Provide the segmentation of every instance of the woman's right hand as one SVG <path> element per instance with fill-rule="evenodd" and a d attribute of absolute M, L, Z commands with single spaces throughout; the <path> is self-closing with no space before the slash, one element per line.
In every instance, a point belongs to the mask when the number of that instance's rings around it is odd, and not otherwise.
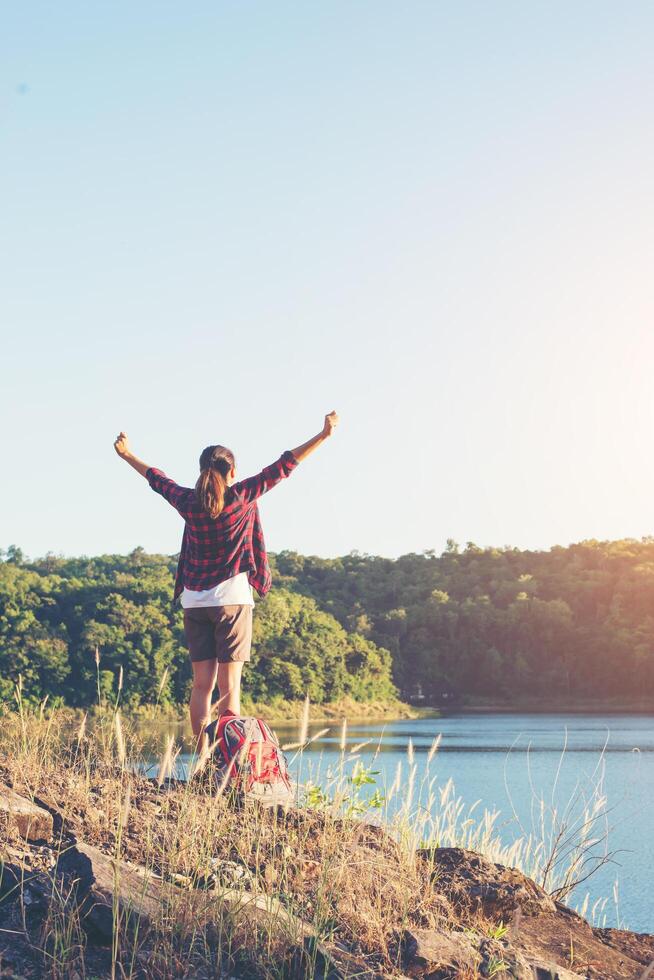
<path fill-rule="evenodd" d="M 304 459 L 328 438 L 329 438 L 340 420 L 335 410 L 325 416 L 323 429 L 314 437 L 291 451 L 296 460 L 300 462 Z"/>
<path fill-rule="evenodd" d="M 333 432 L 339 421 L 338 415 L 335 410 L 325 416 L 324 425 L 322 433 L 323 438 L 327 438 L 332 435 Z"/>

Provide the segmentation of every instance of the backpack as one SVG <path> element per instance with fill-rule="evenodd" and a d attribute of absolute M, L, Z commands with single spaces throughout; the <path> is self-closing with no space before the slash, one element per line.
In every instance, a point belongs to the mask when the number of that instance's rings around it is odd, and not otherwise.
<path fill-rule="evenodd" d="M 294 800 L 295 794 L 286 759 L 275 734 L 263 719 L 229 715 L 212 722 L 205 730 L 208 736 L 209 746 L 213 746 L 215 760 L 218 764 L 216 775 L 217 782 L 243 800 L 258 800 L 263 806 L 290 805 Z"/>

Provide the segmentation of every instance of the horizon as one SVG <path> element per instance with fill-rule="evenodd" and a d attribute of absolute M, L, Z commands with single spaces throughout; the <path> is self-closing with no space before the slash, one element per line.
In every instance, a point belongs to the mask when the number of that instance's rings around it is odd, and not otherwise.
<path fill-rule="evenodd" d="M 513 552 L 541 554 L 549 553 L 557 548 L 568 549 L 584 545 L 593 545 L 602 546 L 626 543 L 643 545 L 654 544 L 654 535 L 643 535 L 638 537 L 607 539 L 588 538 L 570 542 L 566 544 L 555 543 L 541 548 L 521 548 L 515 545 L 480 544 L 470 540 L 463 542 L 453 541 L 458 554 L 472 553 L 470 545 L 482 552 Z M 37 563 L 50 558 L 61 560 L 79 560 L 106 557 L 128 557 L 141 550 L 146 556 L 175 558 L 180 552 L 149 551 L 138 544 L 128 551 L 121 552 L 79 553 L 46 552 L 38 555 L 27 555 L 19 544 L 11 543 L 7 545 L 0 545 L 0 562 L 7 561 L 7 551 L 15 547 L 22 555 L 22 561 L 27 564 Z M 448 553 L 447 542 L 446 547 L 440 552 L 433 548 L 429 548 L 393 555 L 371 552 L 363 552 L 357 549 L 333 555 L 300 552 L 295 549 L 268 550 L 268 554 L 273 556 L 285 553 L 297 554 L 305 558 L 315 558 L 321 560 L 335 560 L 349 557 L 376 558 L 389 561 L 397 561 L 409 557 L 435 557 L 439 558 Z"/>

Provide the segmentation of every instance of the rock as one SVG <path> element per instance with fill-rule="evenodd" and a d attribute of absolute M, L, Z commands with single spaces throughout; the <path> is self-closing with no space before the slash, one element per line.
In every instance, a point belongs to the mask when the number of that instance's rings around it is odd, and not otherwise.
<path fill-rule="evenodd" d="M 302 944 L 292 948 L 288 969 L 285 974 L 294 978 L 304 977 L 314 980 L 348 980 L 355 977 L 359 980 L 375 980 L 379 975 L 367 966 L 363 960 L 334 944 L 322 943 L 308 936 Z"/>
<path fill-rule="evenodd" d="M 363 960 L 335 942 L 320 941 L 313 927 L 288 910 L 277 898 L 263 894 L 254 894 L 248 891 L 227 888 L 212 890 L 180 891 L 175 907 L 175 926 L 181 934 L 204 930 L 208 943 L 225 941 L 221 918 L 226 910 L 236 924 L 249 932 L 256 926 L 262 926 L 264 931 L 277 936 L 281 943 L 290 950 L 289 972 L 283 976 L 296 977 L 310 977 L 314 980 L 344 980 L 355 977 L 365 980 L 374 980 L 378 975 Z"/>
<path fill-rule="evenodd" d="M 461 933 L 443 932 L 433 929 L 414 929 L 403 932 L 401 945 L 404 967 L 410 977 L 428 978 L 428 980 L 448 980 L 456 978 L 461 970 L 467 970 L 474 974 L 481 958 L 470 938 Z"/>
<path fill-rule="evenodd" d="M 0 880 L 0 906 L 4 903 L 20 903 L 20 915 L 28 925 L 34 925 L 41 921 L 47 912 L 52 896 L 52 880 L 48 875 L 41 872 L 33 872 L 28 869 L 13 865 L 4 864 Z"/>
<path fill-rule="evenodd" d="M 605 928 L 606 929 L 594 928 L 594 935 L 612 949 L 623 953 L 633 960 L 647 967 L 654 965 L 654 936 L 630 932 L 625 930 Z M 651 975 L 654 976 L 654 968 Z"/>
<path fill-rule="evenodd" d="M 139 936 L 152 929 L 168 931 L 174 928 L 179 935 L 192 934 L 220 920 L 224 910 L 246 922 L 254 918 L 301 941 L 314 936 L 312 928 L 292 914 L 276 899 L 233 888 L 191 889 L 163 880 L 144 868 L 111 858 L 93 846 L 78 842 L 60 858 L 58 869 L 69 878 L 77 880 L 77 896 L 83 924 L 92 938 L 107 943 L 111 941 L 116 923 L 122 928 L 139 929 Z"/>
<path fill-rule="evenodd" d="M 482 961 L 478 968 L 480 977 L 500 977 L 504 980 L 586 980 L 585 975 L 579 974 L 552 962 L 530 959 L 514 947 L 508 939 L 496 940 L 485 939 L 480 944 L 480 950 L 482 957 Z"/>
<path fill-rule="evenodd" d="M 137 869 L 120 860 L 113 859 L 91 845 L 78 842 L 62 856 L 59 864 L 60 870 L 76 879 L 78 883 L 78 898 L 83 924 L 92 937 L 104 943 L 109 943 L 113 937 L 115 924 L 128 928 L 138 927 L 140 933 L 147 931 L 155 922 L 161 919 L 164 908 L 163 882 L 143 869 Z"/>
<path fill-rule="evenodd" d="M 209 866 L 203 874 L 199 875 L 195 883 L 195 887 L 209 889 L 215 889 L 221 887 L 234 887 L 254 889 L 256 883 L 253 873 L 243 864 L 233 861 L 213 857 L 209 862 Z"/>
<path fill-rule="evenodd" d="M 534 961 L 530 965 L 530 969 L 529 980 L 560 980 L 584 980 L 584 975 L 573 972 L 556 964 L 539 962 Z"/>
<path fill-rule="evenodd" d="M 39 911 L 45 911 L 49 903 L 51 896 L 51 890 L 44 882 L 40 882 L 35 877 L 22 883 L 22 902 L 24 907 L 32 913 L 35 909 Z"/>
<path fill-rule="evenodd" d="M 220 920 L 223 913 L 226 909 L 232 917 L 242 920 L 245 924 L 249 922 L 263 924 L 276 931 L 281 930 L 286 937 L 298 942 L 315 938 L 315 930 L 288 910 L 277 898 L 263 894 L 254 894 L 250 891 L 225 888 L 219 889 L 199 889 L 190 891 L 175 889 L 174 903 L 176 928 L 182 933 L 207 927 Z"/>
<path fill-rule="evenodd" d="M 557 910 L 555 902 L 534 882 L 517 870 L 493 863 L 476 853 L 463 849 L 447 847 L 418 850 L 418 855 L 432 866 L 432 877 L 457 904 L 463 902 L 470 910 L 483 912 L 487 917 L 508 922 L 517 910 L 526 915 L 536 915 Z"/>
<path fill-rule="evenodd" d="M 21 879 L 21 869 L 14 865 L 4 862 L 0 863 L 0 901 L 15 894 L 20 887 Z"/>
<path fill-rule="evenodd" d="M 456 848 L 433 848 L 419 851 L 419 856 L 427 865 L 436 886 L 466 921 L 475 923 L 485 919 L 497 926 L 501 921 L 508 927 L 501 952 L 494 959 L 484 956 L 479 972 L 482 976 L 490 974 L 499 962 L 506 963 L 505 974 L 515 980 L 572 980 L 578 976 L 595 980 L 639 980 L 654 958 L 654 937 L 613 930 L 593 929 L 588 922 L 572 910 L 551 898 L 533 881 L 517 870 L 496 864 L 473 852 Z"/>
<path fill-rule="evenodd" d="M 26 841 L 51 840 L 53 833 L 53 817 L 48 811 L 4 785 L 0 785 L 0 823 L 9 831 L 15 831 Z"/>

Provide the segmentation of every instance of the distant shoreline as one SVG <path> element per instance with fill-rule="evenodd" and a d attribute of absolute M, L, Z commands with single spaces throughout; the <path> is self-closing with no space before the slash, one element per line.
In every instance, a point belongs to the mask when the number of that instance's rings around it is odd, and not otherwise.
<path fill-rule="evenodd" d="M 309 704 L 309 726 L 324 723 L 340 724 L 345 720 L 349 723 L 414 720 L 461 715 L 478 715 L 525 714 L 538 715 L 561 714 L 596 715 L 642 714 L 654 716 L 654 702 L 648 701 L 605 704 L 596 702 L 542 703 L 525 702 L 511 703 L 472 703 L 447 706 L 412 705 L 402 701 L 386 700 L 359 702 L 348 699 L 322 704 Z M 304 711 L 304 702 L 279 700 L 270 704 L 246 701 L 242 708 L 242 714 L 263 717 L 272 724 L 282 726 L 296 725 L 301 719 Z M 161 706 L 141 706 L 135 709 L 124 708 L 124 713 L 128 718 L 140 721 L 173 720 L 183 724 L 188 716 L 186 704 Z"/>
<path fill-rule="evenodd" d="M 442 715 L 465 714 L 574 714 L 641 714 L 654 715 L 654 701 L 650 700 L 603 703 L 599 701 L 541 702 L 530 701 L 497 703 L 468 703 L 449 706 L 429 707 L 425 706 L 425 710 L 435 710 Z"/>
<path fill-rule="evenodd" d="M 348 722 L 406 720 L 438 716 L 442 713 L 437 709 L 412 706 L 399 700 L 385 699 L 368 702 L 360 702 L 347 698 L 322 704 L 309 704 L 309 724 L 328 722 L 341 724 L 344 719 Z M 305 708 L 305 701 L 289 701 L 281 699 L 268 703 L 254 702 L 244 699 L 242 705 L 242 714 L 264 718 L 274 725 L 295 725 L 302 719 Z M 157 706 L 143 705 L 133 709 L 125 708 L 123 712 L 127 718 L 139 721 L 174 720 L 182 722 L 187 720 L 187 704 L 170 704 Z"/>

